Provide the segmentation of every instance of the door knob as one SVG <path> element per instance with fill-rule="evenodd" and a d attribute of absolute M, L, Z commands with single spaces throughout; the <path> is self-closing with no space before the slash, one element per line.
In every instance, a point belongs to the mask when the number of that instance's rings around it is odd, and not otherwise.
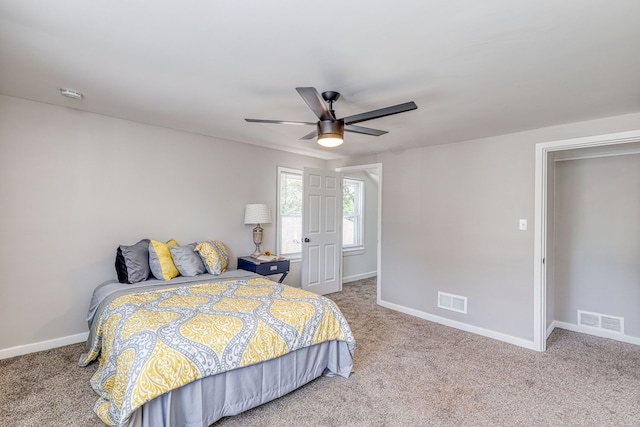
<path fill-rule="evenodd" d="M 306 243 L 310 242 L 310 239 L 308 238 L 304 238 L 304 242 Z"/>

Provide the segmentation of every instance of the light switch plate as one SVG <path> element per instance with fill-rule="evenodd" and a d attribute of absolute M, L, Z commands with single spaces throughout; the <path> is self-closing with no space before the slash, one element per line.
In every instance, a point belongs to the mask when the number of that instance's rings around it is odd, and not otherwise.
<path fill-rule="evenodd" d="M 520 219 L 519 222 L 519 230 L 527 230 L 527 220 L 525 219 Z"/>

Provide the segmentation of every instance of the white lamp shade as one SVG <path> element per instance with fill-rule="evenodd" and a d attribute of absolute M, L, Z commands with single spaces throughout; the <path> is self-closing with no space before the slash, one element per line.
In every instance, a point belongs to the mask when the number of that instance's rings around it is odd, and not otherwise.
<path fill-rule="evenodd" d="M 269 207 L 265 204 L 247 204 L 245 209 L 245 213 L 244 224 L 263 224 L 272 223 L 271 218 L 270 211 Z"/>

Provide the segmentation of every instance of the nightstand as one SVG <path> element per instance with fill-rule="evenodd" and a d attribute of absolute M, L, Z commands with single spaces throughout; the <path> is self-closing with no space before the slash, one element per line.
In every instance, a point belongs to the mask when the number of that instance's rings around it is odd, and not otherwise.
<path fill-rule="evenodd" d="M 238 257 L 238 264 L 236 268 L 254 272 L 261 275 L 266 276 L 278 274 L 282 274 L 279 280 L 281 284 L 289 272 L 290 265 L 290 261 L 286 259 L 276 261 L 262 262 L 249 256 L 245 257 Z"/>

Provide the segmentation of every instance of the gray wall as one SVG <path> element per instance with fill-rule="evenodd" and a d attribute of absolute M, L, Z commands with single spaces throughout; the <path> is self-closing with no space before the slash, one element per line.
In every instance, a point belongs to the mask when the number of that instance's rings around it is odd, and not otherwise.
<path fill-rule="evenodd" d="M 533 229 L 518 231 L 518 219 L 527 219 L 533 226 L 534 143 L 516 138 L 497 138 L 488 140 L 435 146 L 398 153 L 381 154 L 383 165 L 383 197 L 382 300 L 395 304 L 517 337 L 532 339 L 533 300 L 532 294 Z M 468 297 L 468 315 L 437 308 L 438 290 Z"/>
<path fill-rule="evenodd" d="M 383 162 L 381 300 L 402 307 L 528 341 L 533 341 L 533 244 L 535 143 L 640 129 L 640 113 L 470 141 L 380 154 L 372 162 Z M 438 290 L 468 297 L 468 315 L 461 314 L 436 308 Z M 520 218 L 528 219 L 529 230 L 518 231 L 518 222 Z"/>
<path fill-rule="evenodd" d="M 233 256 L 248 254 L 254 249 L 250 227 L 243 224 L 245 203 L 267 203 L 275 209 L 277 166 L 323 168 L 326 162 L 321 160 L 78 111 L 4 96 L 0 96 L 0 272 L 0 350 L 80 334 L 86 331 L 86 311 L 93 288 L 101 282 L 115 277 L 114 258 L 118 244 L 132 244 L 145 237 L 160 240 L 174 238 L 182 244 L 205 239 L 218 239 L 227 244 Z M 275 247 L 275 224 L 265 226 L 264 247 Z M 300 286 L 300 274 L 298 269 L 286 279 L 288 283 Z"/>
<path fill-rule="evenodd" d="M 640 338 L 640 154 L 561 161 L 555 163 L 555 238 L 556 244 L 555 297 L 555 320 L 577 324 L 577 309 L 616 316 L 625 317 L 625 334 Z"/>
<path fill-rule="evenodd" d="M 364 171 L 345 171 L 342 176 L 351 178 L 363 180 L 365 189 L 364 200 L 365 204 L 364 209 L 364 252 L 359 251 L 355 254 L 347 252 L 343 257 L 343 276 L 347 281 L 352 280 L 356 280 L 365 276 L 372 277 L 377 271 L 377 249 L 378 227 L 378 182 L 368 173 Z"/>

